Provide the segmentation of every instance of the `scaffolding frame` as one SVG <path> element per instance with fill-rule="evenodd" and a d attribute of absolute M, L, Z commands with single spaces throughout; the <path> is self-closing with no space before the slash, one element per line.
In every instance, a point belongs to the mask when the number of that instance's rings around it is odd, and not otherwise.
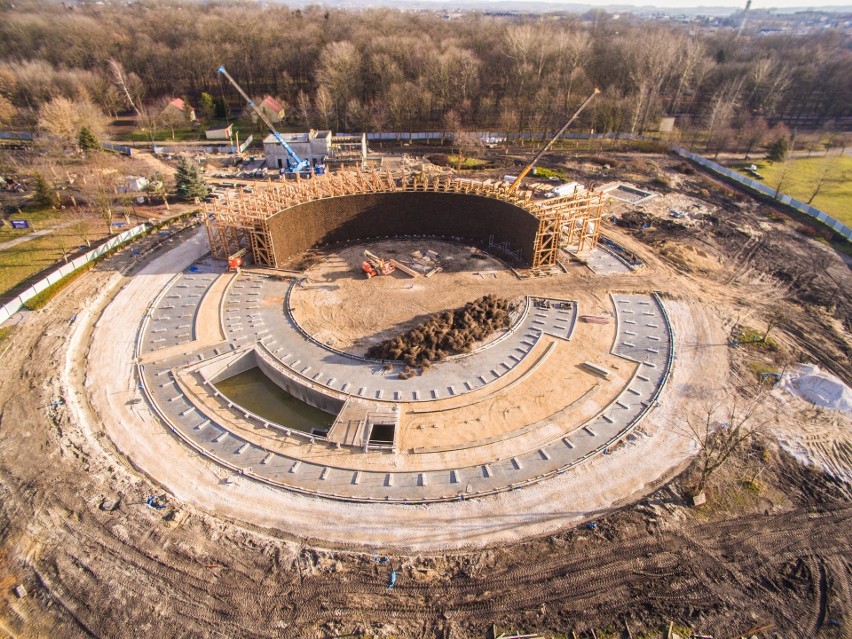
<path fill-rule="evenodd" d="M 607 199 L 603 193 L 586 191 L 548 200 L 533 200 L 531 190 L 512 191 L 506 182 L 457 178 L 451 175 L 432 175 L 402 171 L 349 169 L 342 167 L 339 171 L 306 179 L 296 176 L 296 180 L 255 186 L 253 193 L 232 190 L 221 200 L 213 203 L 206 222 L 212 257 L 226 259 L 241 248 L 250 249 L 255 264 L 279 269 L 275 255 L 273 237 L 268 223 L 271 217 L 289 208 L 309 202 L 328 198 L 369 193 L 413 192 L 423 191 L 461 193 L 489 197 L 513 204 L 534 215 L 539 221 L 532 256 L 521 256 L 519 250 L 505 245 L 505 252 L 526 260 L 533 269 L 557 264 L 560 248 L 584 257 L 597 246 L 604 207 Z"/>

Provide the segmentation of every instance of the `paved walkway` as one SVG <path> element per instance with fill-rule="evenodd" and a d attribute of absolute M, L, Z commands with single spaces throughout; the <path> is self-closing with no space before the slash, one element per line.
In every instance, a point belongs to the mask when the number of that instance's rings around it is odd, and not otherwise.
<path fill-rule="evenodd" d="M 203 261 L 193 265 L 192 270 L 177 275 L 157 299 L 150 313 L 150 318 L 143 336 L 140 353 L 144 355 L 151 354 L 157 351 L 187 344 L 196 339 L 195 328 L 197 314 L 204 296 L 221 275 L 221 265 L 217 263 L 207 263 Z"/>
<path fill-rule="evenodd" d="M 43 229 L 0 243 L 0 251 L 6 250 L 15 246 L 25 243 L 42 236 L 47 235 L 57 230 L 68 227 L 74 224 L 76 222 L 72 221 Z"/>
<path fill-rule="evenodd" d="M 171 370 L 203 361 L 236 348 L 234 341 L 245 342 L 246 337 L 140 366 L 145 391 L 158 413 L 178 437 L 201 454 L 241 474 L 291 490 L 345 500 L 414 503 L 468 498 L 508 490 L 515 490 L 580 464 L 628 435 L 645 413 L 652 407 L 667 378 L 673 356 L 671 327 L 660 300 L 648 295 L 612 295 L 618 325 L 614 353 L 641 364 L 621 394 L 597 416 L 583 424 L 565 427 L 561 434 L 542 447 L 481 465 L 419 472 L 381 472 L 343 468 L 311 462 L 312 451 L 334 448 L 321 439 L 303 442 L 303 456 L 281 455 L 239 437 L 196 405 L 179 388 Z M 262 339 L 268 334 L 260 302 L 265 283 L 261 278 L 247 276 L 229 299 L 235 302 L 228 329 L 243 328 L 233 333 L 248 334 L 248 341 Z M 321 360 L 313 363 L 325 370 L 327 360 L 345 356 L 322 350 Z M 309 348 L 323 348 L 301 335 L 288 317 L 290 337 L 294 331 Z M 346 369 L 352 372 L 369 365 L 350 357 Z M 541 332 L 517 331 L 525 340 L 538 336 Z M 490 358 L 487 348 L 467 360 Z M 536 316 L 537 307 L 530 306 L 527 318 Z M 201 300 L 188 289 L 186 300 Z M 177 338 L 180 324 L 171 328 Z M 454 361 L 438 365 L 452 367 Z M 400 455 L 400 466 L 404 466 L 404 455 Z M 558 316 L 541 312 L 549 318 Z M 175 290 L 176 281 L 168 290 Z"/>
<path fill-rule="evenodd" d="M 540 299 L 531 298 L 521 317 L 507 334 L 476 352 L 448 360 L 433 367 L 428 374 L 405 380 L 398 378 L 402 365 L 395 364 L 389 372 L 381 362 L 369 361 L 334 350 L 310 337 L 281 306 L 265 304 L 261 300 L 285 298 L 284 306 L 289 308 L 289 295 L 296 283 L 281 282 L 262 275 L 246 275 L 233 284 L 228 292 L 225 304 L 225 327 L 228 338 L 235 347 L 261 341 L 268 351 L 297 376 L 327 389 L 371 400 L 402 402 L 424 402 L 456 396 L 483 388 L 514 370 L 530 353 L 544 334 L 567 340 L 571 338 L 577 315 L 577 303 L 572 301 L 549 300 L 547 307 L 539 305 Z"/>
<path fill-rule="evenodd" d="M 622 274 L 631 272 L 631 268 L 619 257 L 604 247 L 600 245 L 592 251 L 586 259 L 586 264 L 595 274 L 600 275 Z"/>

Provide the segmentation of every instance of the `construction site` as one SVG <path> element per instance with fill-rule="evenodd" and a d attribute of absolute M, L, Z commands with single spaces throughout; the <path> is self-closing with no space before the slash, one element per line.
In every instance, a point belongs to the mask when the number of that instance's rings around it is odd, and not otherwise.
<path fill-rule="evenodd" d="M 494 154 L 495 168 L 464 176 L 426 163 L 325 165 L 300 158 L 269 124 L 282 149 L 282 179 L 238 188 L 202 205 L 200 214 L 103 261 L 21 325 L 3 361 L 21 377 L 0 384 L 3 548 L 0 575 L 7 593 L 0 601 L 1 636 L 167 636 L 508 638 L 513 637 L 846 637 L 850 631 L 850 495 L 848 263 L 789 224 L 774 224 L 763 205 L 665 155 L 613 154 L 603 163 L 550 151 L 574 117 L 537 153 Z M 706 475 L 710 432 L 751 433 Z M 545 162 L 586 183 L 557 191 L 534 176 Z M 795 285 L 813 264 L 796 253 L 824 256 L 807 292 L 833 301 L 804 304 Z M 779 252 L 785 255 L 786 280 L 778 274 Z"/>

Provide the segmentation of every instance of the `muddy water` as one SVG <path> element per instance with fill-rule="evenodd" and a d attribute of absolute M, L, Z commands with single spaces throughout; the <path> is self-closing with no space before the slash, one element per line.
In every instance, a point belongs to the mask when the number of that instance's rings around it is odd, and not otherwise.
<path fill-rule="evenodd" d="M 325 429 L 331 426 L 334 416 L 297 399 L 279 387 L 266 376 L 259 368 L 255 367 L 215 384 L 216 388 L 231 401 L 263 418 L 294 430 L 309 432 L 314 428 Z"/>

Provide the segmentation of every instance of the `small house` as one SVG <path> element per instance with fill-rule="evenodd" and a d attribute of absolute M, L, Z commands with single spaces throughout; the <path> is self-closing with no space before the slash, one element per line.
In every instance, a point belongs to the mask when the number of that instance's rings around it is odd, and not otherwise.
<path fill-rule="evenodd" d="M 226 126 L 211 127 L 204 132 L 207 140 L 231 140 L 233 133 L 233 124 L 229 124 Z"/>
<path fill-rule="evenodd" d="M 274 123 L 281 122 L 285 117 L 285 108 L 279 101 L 272 97 L 267 95 L 258 105 L 258 109 L 262 112 L 267 119 Z"/>
<path fill-rule="evenodd" d="M 170 117 L 183 117 L 190 121 L 196 121 L 196 115 L 193 108 L 184 102 L 183 98 L 174 98 L 163 108 L 162 115 Z"/>

